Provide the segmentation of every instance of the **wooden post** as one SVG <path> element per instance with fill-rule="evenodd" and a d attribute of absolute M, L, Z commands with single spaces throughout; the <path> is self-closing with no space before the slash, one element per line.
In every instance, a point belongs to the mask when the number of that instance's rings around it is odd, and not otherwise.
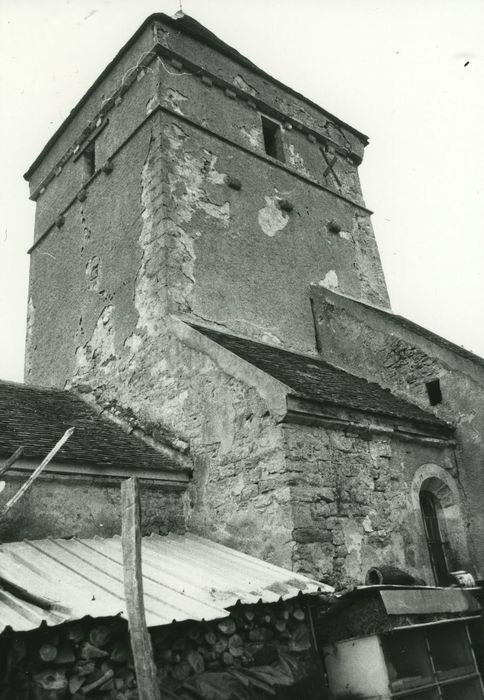
<path fill-rule="evenodd" d="M 124 588 L 131 643 L 137 680 L 139 700 L 161 700 L 151 642 L 146 622 L 143 594 L 142 564 L 141 515 L 138 480 L 135 476 L 123 482 L 121 487 L 122 505 L 122 537 Z"/>

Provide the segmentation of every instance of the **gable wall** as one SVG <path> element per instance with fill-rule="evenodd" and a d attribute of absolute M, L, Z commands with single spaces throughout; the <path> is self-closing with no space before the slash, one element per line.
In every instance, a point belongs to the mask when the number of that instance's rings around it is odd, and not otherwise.
<path fill-rule="evenodd" d="M 467 497 L 469 519 L 467 523 L 475 552 L 477 570 L 482 577 L 484 569 L 484 516 L 482 506 L 484 498 L 484 482 L 482 476 L 482 466 L 484 458 L 484 411 L 482 400 L 484 381 L 484 364 L 479 358 L 465 357 L 452 349 L 452 345 L 433 339 L 424 332 L 420 333 L 391 316 L 363 306 L 327 290 L 313 289 L 312 294 L 318 343 L 323 358 L 367 379 L 378 383 L 428 411 L 432 411 L 440 418 L 456 425 L 458 465 L 462 487 Z M 434 407 L 430 406 L 425 383 L 439 378 L 444 401 Z"/>

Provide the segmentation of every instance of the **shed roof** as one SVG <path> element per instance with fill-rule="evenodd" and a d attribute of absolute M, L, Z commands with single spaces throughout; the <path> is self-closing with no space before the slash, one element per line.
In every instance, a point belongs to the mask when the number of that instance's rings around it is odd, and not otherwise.
<path fill-rule="evenodd" d="M 192 534 L 178 535 L 173 534 L 166 536 L 152 535 L 142 539 L 142 561 L 144 596 L 148 627 L 186 620 L 211 620 L 229 616 L 228 608 L 238 603 L 253 604 L 260 601 L 268 603 L 321 591 L 332 592 L 332 588 L 309 578 Z M 8 625 L 18 632 L 36 628 L 43 622 L 54 625 L 84 617 L 126 616 L 123 582 L 121 537 L 105 539 L 50 539 L 0 544 L 0 633 Z M 53 602 L 50 610 L 28 601 L 19 588 Z"/>
<path fill-rule="evenodd" d="M 46 455 L 69 427 L 75 426 L 75 432 L 55 457 L 55 461 L 110 466 L 185 471 L 189 470 L 166 454 L 159 452 L 135 436 L 128 433 L 115 423 L 103 417 L 90 405 L 70 391 L 5 382 L 0 382 L 0 455 L 10 455 L 20 446 L 24 447 L 23 456 L 27 458 L 40 458 Z"/>
<path fill-rule="evenodd" d="M 421 424 L 440 428 L 448 432 L 452 429 L 448 424 L 413 404 L 392 394 L 389 390 L 347 372 L 316 357 L 296 353 L 280 348 L 191 323 L 191 326 L 231 352 L 287 385 L 297 396 L 314 401 L 342 406 L 366 412 L 409 420 Z"/>

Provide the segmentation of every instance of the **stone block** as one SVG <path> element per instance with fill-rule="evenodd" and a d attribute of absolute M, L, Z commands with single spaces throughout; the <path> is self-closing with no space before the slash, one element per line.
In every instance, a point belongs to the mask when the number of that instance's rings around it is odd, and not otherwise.
<path fill-rule="evenodd" d="M 327 542 L 331 542 L 332 538 L 332 534 L 328 531 L 318 527 L 301 527 L 299 528 L 293 528 L 292 535 L 295 542 L 302 543 Z"/>

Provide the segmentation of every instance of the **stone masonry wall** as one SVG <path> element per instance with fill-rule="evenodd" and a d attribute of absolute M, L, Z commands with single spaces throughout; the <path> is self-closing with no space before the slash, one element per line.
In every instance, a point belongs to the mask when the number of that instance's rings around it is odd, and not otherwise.
<path fill-rule="evenodd" d="M 280 428 L 267 400 L 262 396 L 254 381 L 242 382 L 231 373 L 227 361 L 219 360 L 216 349 L 214 355 L 207 354 L 178 339 L 174 332 L 160 323 L 155 332 L 146 327 L 124 344 L 125 348 L 116 362 L 102 367 L 102 357 L 93 349 L 88 363 L 79 368 L 73 380 L 74 386 L 82 384 L 84 396 L 90 388 L 98 404 L 115 402 L 118 415 L 133 411 L 143 425 L 162 426 L 190 444 L 190 454 L 194 464 L 194 476 L 189 488 L 189 501 L 186 512 L 188 529 L 283 566 L 291 566 L 291 514 L 288 488 L 283 482 L 272 479 L 273 475 L 283 472 L 285 460 Z"/>
<path fill-rule="evenodd" d="M 287 470 L 284 478 L 291 486 L 291 499 L 293 510 L 294 568 L 339 586 L 364 583 L 365 575 L 370 566 L 387 564 L 403 568 L 433 584 L 433 579 L 421 517 L 411 498 L 411 482 L 418 467 L 430 463 L 438 465 L 458 482 L 452 450 L 421 445 L 375 434 L 371 440 L 337 430 L 328 430 L 318 426 L 285 425 L 284 434 L 287 456 Z M 454 558 L 450 565 L 465 568 L 470 565 L 465 537 L 449 522 Z"/>
<path fill-rule="evenodd" d="M 93 393 L 98 404 L 115 406 L 119 416 L 135 414 L 142 425 L 165 428 L 189 442 L 195 463 L 195 473 L 187 516 L 192 529 L 282 564 L 290 564 L 290 513 L 286 487 L 259 492 L 258 484 L 270 471 L 281 469 L 284 458 L 276 420 L 257 391 L 233 379 L 228 368 L 223 373 L 201 353 L 186 347 L 169 328 L 168 288 L 175 299 L 178 291 L 170 268 L 184 269 L 180 230 L 171 224 L 162 207 L 161 170 L 163 151 L 157 114 L 114 159 L 113 171 L 91 183 L 85 201 L 75 203 L 66 219 L 61 233 L 50 234 L 33 253 L 32 264 L 27 380 L 44 385 L 73 385 Z"/>
<path fill-rule="evenodd" d="M 484 410 L 482 400 L 484 384 L 484 361 L 421 329 L 387 313 L 363 305 L 329 290 L 313 288 L 312 294 L 318 345 L 323 358 L 385 387 L 429 411 L 433 411 L 438 417 L 455 425 L 458 444 L 457 450 L 461 483 L 468 500 L 468 527 L 476 558 L 476 566 L 480 576 L 484 575 L 484 513 L 482 507 L 484 496 L 484 485 L 482 477 L 482 466 L 484 458 Z M 431 407 L 425 383 L 439 378 L 443 401 Z"/>
<path fill-rule="evenodd" d="M 354 158 L 338 156 L 329 171 L 323 141 L 281 123 L 286 165 L 264 154 L 260 112 L 246 100 L 201 80 L 196 73 L 155 58 L 118 100 L 113 100 L 108 123 L 98 137 L 100 159 L 110 161 L 110 168 L 97 172 L 84 189 L 74 160 L 61 169 L 37 201 L 37 237 L 49 232 L 32 252 L 26 380 L 40 384 L 83 388 L 100 405 L 115 406 L 119 416 L 135 414 L 142 425 L 165 429 L 189 442 L 196 469 L 185 514 L 190 529 L 276 563 L 344 581 L 356 580 L 380 555 L 400 561 L 407 546 L 408 567 L 425 566 L 426 558 L 404 527 L 409 460 L 404 449 L 299 426 L 282 428 L 285 393 L 220 350 L 179 334 L 170 313 L 183 313 L 264 340 L 316 353 L 308 285 L 318 281 L 372 303 L 388 306 L 386 287 L 367 209 L 363 208 Z M 87 117 L 94 121 L 106 98 L 137 66 L 136 50 L 132 49 L 117 70 L 98 88 L 32 177 L 36 186 L 61 152 L 71 148 Z M 279 88 L 270 88 L 270 102 L 332 134 L 341 147 L 352 136 L 330 123 L 319 125 L 314 111 Z M 208 66 L 247 93 L 264 94 L 265 82 L 243 70 L 233 74 L 234 63 L 211 52 Z M 197 43 L 160 30 L 158 40 L 190 52 Z M 450 458 L 439 453 L 424 457 L 451 470 Z M 59 221 L 58 202 L 68 206 Z M 63 528 L 53 520 L 49 525 L 56 532 Z"/>

